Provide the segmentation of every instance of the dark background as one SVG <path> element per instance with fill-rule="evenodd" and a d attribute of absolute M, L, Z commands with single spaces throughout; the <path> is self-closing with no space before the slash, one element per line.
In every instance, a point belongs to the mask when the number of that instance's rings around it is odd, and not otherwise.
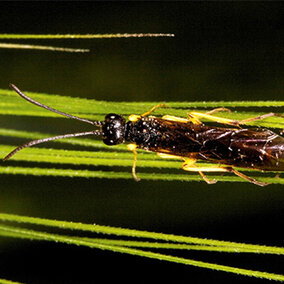
<path fill-rule="evenodd" d="M 283 53 L 284 49 L 283 2 L 164 2 L 0 2 L 0 33 L 74 34 L 101 33 L 175 33 L 175 38 L 109 39 L 85 40 L 30 40 L 14 41 L 2 40 L 1 42 L 29 43 L 91 49 L 90 54 L 72 54 L 43 51 L 0 50 L 0 88 L 7 88 L 11 81 L 24 90 L 105 100 L 128 101 L 183 101 L 206 100 L 283 100 L 284 82 Z M 283 246 L 283 186 L 271 185 L 263 189 L 248 183 L 218 183 L 210 187 L 205 183 L 131 181 L 67 178 L 11 176 L 1 175 L 0 180 L 0 212 L 125 227 L 160 232 L 251 243 Z M 173 280 L 176 284 L 185 281 L 193 283 L 263 283 L 267 281 L 120 254 L 52 243 L 34 242 L 1 238 L 0 245 L 0 277 L 30 283 L 94 283 L 103 276 L 103 281 L 124 281 L 130 284 L 136 280 L 153 281 Z M 180 256 L 228 265 L 284 274 L 283 257 L 189 252 Z M 1 127 L 10 127 L 14 129 L 61 133 L 67 129 L 77 131 L 82 124 L 61 119 L 17 118 L 10 116 L 1 116 Z M 16 145 L 24 142 L 16 139 L 8 142 Z"/>

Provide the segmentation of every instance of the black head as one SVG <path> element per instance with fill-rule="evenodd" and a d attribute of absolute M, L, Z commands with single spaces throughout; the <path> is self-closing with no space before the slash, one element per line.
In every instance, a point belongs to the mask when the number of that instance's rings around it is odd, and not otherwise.
<path fill-rule="evenodd" d="M 105 120 L 103 126 L 102 125 L 103 137 L 103 142 L 107 145 L 116 145 L 124 142 L 125 141 L 126 123 L 125 118 L 121 116 L 116 114 L 110 113 L 105 116 Z"/>

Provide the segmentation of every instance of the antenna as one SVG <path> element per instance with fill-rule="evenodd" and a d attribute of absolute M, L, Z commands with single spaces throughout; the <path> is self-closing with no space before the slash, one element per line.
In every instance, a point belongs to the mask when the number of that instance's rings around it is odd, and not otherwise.
<path fill-rule="evenodd" d="M 72 115 L 62 112 L 45 105 L 34 100 L 23 93 L 21 91 L 18 87 L 13 84 L 10 83 L 9 86 L 23 98 L 29 102 L 33 104 L 58 114 L 64 116 L 84 122 L 97 126 L 100 126 L 104 123 L 100 121 L 94 121 L 82 118 Z"/>
<path fill-rule="evenodd" d="M 54 140 L 66 138 L 76 137 L 80 136 L 93 135 L 102 135 L 102 132 L 99 130 L 93 130 L 93 131 L 77 133 L 65 134 L 52 137 L 45 138 L 31 141 L 18 147 L 8 154 L 3 160 L 3 161 L 7 161 L 9 159 L 19 151 L 25 148 L 31 147 L 31 146 L 42 143 L 47 142 Z"/>
<path fill-rule="evenodd" d="M 77 137 L 79 136 L 94 135 L 98 136 L 103 134 L 104 133 L 100 130 L 92 130 L 94 131 L 82 132 L 59 135 L 52 137 L 45 138 L 31 141 L 18 147 L 8 154 L 3 160 L 3 161 L 7 161 L 9 159 L 19 151 L 25 148 L 31 147 L 32 146 L 38 144 L 55 140 L 59 139 Z M 101 126 L 105 123 L 101 121 L 93 121 L 82 118 L 65 113 L 54 109 L 50 107 L 36 101 L 32 99 L 20 91 L 14 84 L 10 84 L 10 87 L 16 92 L 23 98 L 29 102 L 50 111 L 66 117 L 74 119 L 91 124 L 97 126 Z"/>

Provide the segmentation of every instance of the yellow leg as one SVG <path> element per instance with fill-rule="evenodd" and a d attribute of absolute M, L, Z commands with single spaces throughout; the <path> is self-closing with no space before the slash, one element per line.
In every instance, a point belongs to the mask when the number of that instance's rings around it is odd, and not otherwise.
<path fill-rule="evenodd" d="M 223 111 L 232 112 L 228 109 L 224 108 L 217 108 L 205 113 L 194 112 L 188 113 L 188 119 L 178 117 L 169 115 L 164 115 L 162 118 L 166 120 L 175 121 L 186 123 L 190 122 L 189 121 L 195 124 L 202 124 L 199 118 L 206 118 L 215 121 L 232 125 L 234 125 L 238 124 L 238 122 L 233 120 L 226 119 L 213 116 L 211 114 L 216 112 Z"/>
<path fill-rule="evenodd" d="M 168 107 L 164 104 L 159 104 L 153 107 L 148 111 L 142 114 L 141 116 L 147 116 L 151 114 L 152 112 L 158 108 L 164 107 L 162 108 L 166 108 Z"/>
<path fill-rule="evenodd" d="M 199 125 L 203 123 L 199 120 L 198 116 L 192 115 L 192 113 L 188 113 L 188 119 L 194 124 L 196 124 Z"/>
<path fill-rule="evenodd" d="M 190 120 L 197 120 L 197 122 L 200 118 L 204 118 L 218 123 L 226 124 L 234 126 L 238 126 L 240 124 L 239 121 L 223 118 L 211 115 L 212 114 L 204 113 L 195 112 L 191 112 L 187 114 Z"/>
<path fill-rule="evenodd" d="M 165 115 L 161 118 L 163 119 L 171 121 L 175 121 L 180 122 L 187 123 L 191 120 L 187 119 L 178 117 L 169 115 Z"/>
<path fill-rule="evenodd" d="M 213 184 L 217 182 L 215 179 L 213 180 L 208 179 L 204 173 L 203 172 L 203 171 L 207 171 L 209 167 L 199 167 L 196 165 L 195 164 L 197 160 L 192 158 L 188 158 L 184 163 L 183 162 L 182 169 L 186 171 L 191 171 L 198 172 L 205 181 L 209 184 Z"/>
<path fill-rule="evenodd" d="M 260 186 L 264 186 L 268 185 L 268 183 L 260 182 L 256 180 L 253 178 L 249 177 L 233 168 L 234 167 L 198 167 L 198 166 L 191 163 L 187 163 L 187 161 L 186 160 L 182 167 L 184 169 L 183 170 L 195 172 L 199 172 L 200 174 L 207 183 L 211 184 L 216 182 L 216 180 L 211 181 L 210 179 L 208 183 L 208 180 L 206 176 L 204 179 L 204 175 L 203 172 L 228 172 L 233 173 L 238 176 L 252 183 Z"/>
<path fill-rule="evenodd" d="M 197 166 L 195 164 L 197 160 L 198 159 L 193 158 L 189 158 L 185 159 L 186 158 L 181 156 L 177 156 L 161 153 L 157 153 L 158 156 L 163 158 L 174 159 L 180 158 L 184 160 L 186 160 L 185 161 L 182 167 L 185 170 L 187 170 L 186 167 L 195 167 L 196 170 Z M 209 184 L 213 184 L 217 182 L 216 180 L 209 180 L 199 169 L 198 171 L 199 173 L 205 181 Z"/>
<path fill-rule="evenodd" d="M 228 168 L 224 167 L 202 167 L 195 165 L 191 164 L 187 164 L 187 159 L 186 161 L 183 165 L 183 170 L 197 172 L 201 171 L 206 172 L 228 172 Z"/>
<path fill-rule="evenodd" d="M 189 114 L 188 115 L 188 119 L 183 118 L 169 115 L 164 115 L 162 118 L 166 120 L 173 121 L 175 121 L 185 123 L 192 122 L 194 124 L 202 124 L 200 120 L 196 117 L 192 116 Z"/>
<path fill-rule="evenodd" d="M 140 181 L 140 178 L 137 177 L 136 172 L 136 167 L 137 157 L 137 153 L 136 148 L 137 150 L 137 145 L 135 144 L 128 144 L 127 147 L 127 149 L 133 152 L 134 156 L 133 164 L 132 169 L 132 174 L 135 181 Z"/>
<path fill-rule="evenodd" d="M 162 107 L 166 108 L 167 106 L 164 104 L 159 104 L 153 107 L 148 111 L 144 113 L 141 115 L 139 115 L 133 114 L 128 117 L 129 121 L 135 122 L 139 120 L 143 117 L 150 115 L 152 112 L 158 108 Z"/>
<path fill-rule="evenodd" d="M 184 157 L 180 156 L 177 156 L 164 153 L 159 153 L 158 151 L 157 155 L 162 158 L 171 159 L 183 159 L 184 161 Z"/>
<path fill-rule="evenodd" d="M 213 114 L 213 113 L 221 111 L 225 111 L 232 112 L 228 109 L 224 108 L 217 108 L 205 113 L 193 112 L 188 113 L 188 117 L 193 123 L 195 119 L 197 122 L 200 118 L 204 118 L 218 123 L 226 124 L 234 126 L 238 126 L 250 122 L 258 120 L 261 120 L 266 118 L 275 116 L 284 118 L 284 115 L 275 113 L 270 113 L 258 116 L 245 119 L 240 121 L 223 118 L 211 115 Z"/>

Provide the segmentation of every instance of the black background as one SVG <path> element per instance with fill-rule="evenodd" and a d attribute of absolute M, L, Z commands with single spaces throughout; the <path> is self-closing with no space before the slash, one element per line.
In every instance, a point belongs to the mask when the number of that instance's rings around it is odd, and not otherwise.
<path fill-rule="evenodd" d="M 64 95 L 118 101 L 183 101 L 206 100 L 283 100 L 284 81 L 283 56 L 284 47 L 283 6 L 280 2 L 67 2 L 0 2 L 0 33 L 72 34 L 105 33 L 175 33 L 175 38 L 114 39 L 94 40 L 30 40 L 14 41 L 2 40 L 1 42 L 29 43 L 92 49 L 90 54 L 73 54 L 38 51 L 0 50 L 0 88 L 7 88 L 11 81 L 25 90 Z M 283 246 L 283 187 L 275 184 L 262 189 L 254 185 L 241 183 L 218 183 L 212 187 L 203 183 L 162 182 L 111 180 L 7 176 L 2 175 L 0 185 L 0 211 L 10 213 L 39 217 L 125 227 L 160 232 L 252 243 Z M 264 283 L 268 281 L 229 274 L 93 249 L 49 243 L 0 238 L 0 277 L 30 283 L 91 283 L 106 281 L 123 281 L 130 283 L 138 280 L 149 281 L 171 280 L 177 283 L 185 282 L 198 283 Z M 205 253 L 191 252 L 177 254 L 185 257 L 228 265 L 283 274 L 283 258 L 279 256 Z M 60 119 L 1 116 L 1 127 L 10 127 L 14 129 L 61 133 L 83 129 L 80 123 Z M 18 145 L 23 142 L 16 139 L 8 142 Z"/>

